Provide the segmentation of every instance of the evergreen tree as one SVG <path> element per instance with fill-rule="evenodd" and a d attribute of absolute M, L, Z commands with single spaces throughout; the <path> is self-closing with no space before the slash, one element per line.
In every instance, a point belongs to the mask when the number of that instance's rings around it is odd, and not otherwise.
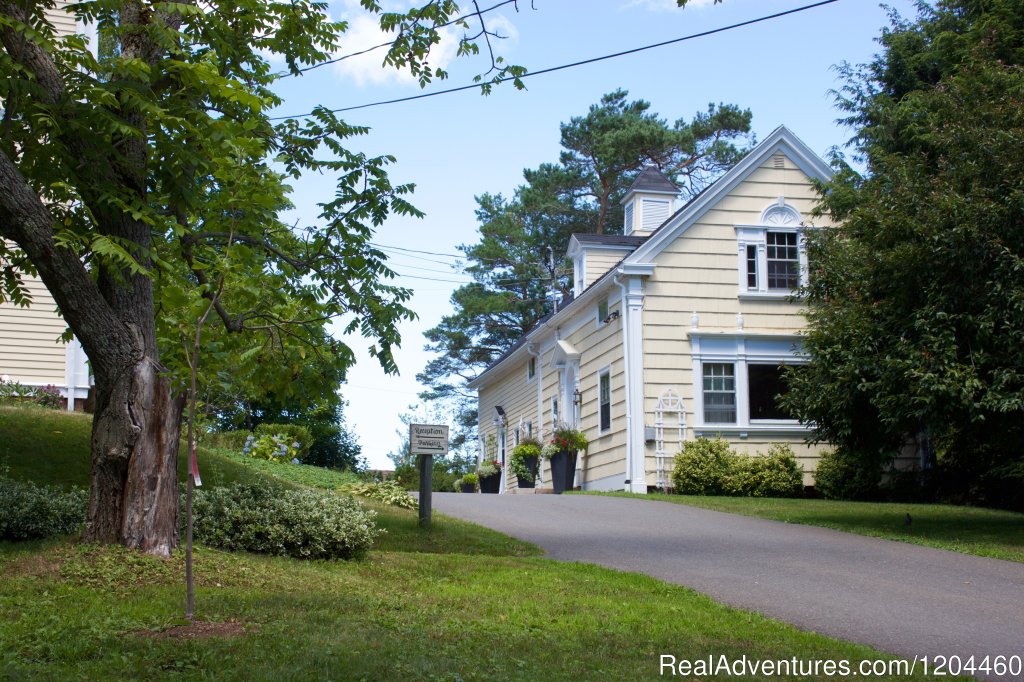
<path fill-rule="evenodd" d="M 620 201 L 637 174 L 647 165 L 655 165 L 681 186 L 684 197 L 693 197 L 722 172 L 737 162 L 749 150 L 751 113 L 732 105 L 711 105 L 688 122 L 681 119 L 671 125 L 650 110 L 650 104 L 644 100 L 628 101 L 628 93 L 621 89 L 603 96 L 586 114 L 561 125 L 562 152 L 559 161 L 523 171 L 526 183 L 517 188 L 512 198 L 489 194 L 477 197 L 480 241 L 458 248 L 467 257 L 464 271 L 476 280 L 459 288 L 452 296 L 454 311 L 426 333 L 428 351 L 438 354 L 416 378 L 431 388 L 420 397 L 430 400 L 444 400 L 452 406 L 460 443 L 475 439 L 476 419 L 475 399 L 463 386 L 534 327 L 539 319 L 570 294 L 572 267 L 564 258 L 572 233 L 621 232 L 623 219 Z"/>

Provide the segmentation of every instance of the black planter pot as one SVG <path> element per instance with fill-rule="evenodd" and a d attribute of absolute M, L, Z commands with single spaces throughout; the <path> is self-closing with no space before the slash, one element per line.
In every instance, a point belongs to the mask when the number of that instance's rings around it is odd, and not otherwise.
<path fill-rule="evenodd" d="M 517 474 L 517 483 L 519 488 L 524 488 L 531 489 L 535 487 L 535 482 L 537 475 L 539 461 L 538 463 L 538 456 L 524 457 L 523 460 L 531 475 L 528 479 L 520 478 Z"/>
<path fill-rule="evenodd" d="M 501 476 L 500 473 L 494 475 L 485 477 L 481 476 L 479 482 L 481 493 L 488 494 L 497 494 L 499 490 Z"/>
<path fill-rule="evenodd" d="M 577 452 L 573 451 L 562 450 L 550 458 L 553 492 L 556 494 L 560 494 L 566 490 L 571 490 L 573 486 L 575 473 Z"/>
<path fill-rule="evenodd" d="M 475 485 L 471 483 L 460 483 L 460 493 L 474 493 L 476 489 Z"/>

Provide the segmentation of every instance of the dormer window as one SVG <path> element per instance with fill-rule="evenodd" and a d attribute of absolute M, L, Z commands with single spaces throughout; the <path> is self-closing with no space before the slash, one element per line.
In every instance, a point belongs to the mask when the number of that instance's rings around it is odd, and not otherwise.
<path fill-rule="evenodd" d="M 803 221 L 799 212 L 780 197 L 778 201 L 763 212 L 758 225 L 737 225 L 738 262 L 740 297 L 786 299 L 806 281 L 807 262 L 802 233 Z"/>
<path fill-rule="evenodd" d="M 623 234 L 627 236 L 634 235 L 647 236 L 663 224 L 672 214 L 679 189 L 671 180 L 655 167 L 651 166 L 643 169 L 627 191 L 623 200 L 625 220 Z"/>

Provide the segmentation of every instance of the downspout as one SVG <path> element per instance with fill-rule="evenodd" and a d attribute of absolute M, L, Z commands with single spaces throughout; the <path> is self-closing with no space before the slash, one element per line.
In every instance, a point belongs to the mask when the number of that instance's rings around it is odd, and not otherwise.
<path fill-rule="evenodd" d="M 537 386 L 536 395 L 536 437 L 543 443 L 542 431 L 543 421 L 543 397 L 542 393 L 543 385 L 542 356 L 539 347 L 535 347 L 534 344 L 527 344 L 527 351 L 530 356 L 536 358 L 536 365 L 535 378 Z M 538 467 L 538 483 L 543 483 L 542 474 L 543 467 L 539 464 Z"/>
<path fill-rule="evenodd" d="M 626 426 L 626 456 L 624 486 L 625 491 L 630 491 L 631 483 L 628 483 L 631 477 L 633 456 L 631 434 L 633 429 L 632 420 L 632 413 L 630 401 L 632 377 L 629 372 L 628 321 L 628 307 L 626 303 L 627 293 L 625 284 L 619 281 L 618 274 L 612 276 L 612 281 L 620 288 L 621 292 L 620 304 L 622 324 L 623 367 L 625 398 Z"/>

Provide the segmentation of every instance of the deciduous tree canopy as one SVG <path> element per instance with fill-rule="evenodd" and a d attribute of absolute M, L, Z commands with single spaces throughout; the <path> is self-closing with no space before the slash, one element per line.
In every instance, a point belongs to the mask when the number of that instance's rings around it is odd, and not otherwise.
<path fill-rule="evenodd" d="M 811 365 L 794 376 L 789 403 L 804 420 L 815 423 L 819 436 L 870 460 L 880 452 L 892 454 L 914 435 L 928 434 L 936 447 L 940 475 L 947 494 L 993 504 L 1021 506 L 1024 477 L 1024 203 L 1024 11 L 1021 0 L 945 0 L 931 7 L 922 3 L 915 21 L 896 18 L 881 38 L 882 51 L 873 62 L 860 68 L 844 67 L 847 83 L 839 101 L 857 131 L 854 146 L 868 166 L 864 176 L 844 166 L 825 190 L 824 208 L 843 226 L 813 236 L 809 249 L 811 275 L 807 295 L 810 328 L 805 342 Z"/>
<path fill-rule="evenodd" d="M 343 43 L 346 24 L 329 19 L 326 3 L 308 1 L 214 0 L 205 3 L 90 0 L 70 4 L 77 19 L 96 25 L 107 49 L 97 58 L 81 36 L 57 36 L 44 14 L 54 3 L 0 0 L 0 238 L 0 263 L 6 295 L 22 300 L 18 272 L 37 271 L 89 356 L 96 381 L 92 484 L 86 537 L 166 554 L 177 541 L 177 456 L 182 402 L 175 383 L 187 365 L 183 342 L 212 299 L 222 331 L 205 336 L 207 356 L 230 359 L 238 374 L 276 385 L 286 396 L 290 379 L 303 363 L 322 362 L 341 370 L 353 360 L 349 348 L 324 338 L 323 321 L 341 317 L 348 331 L 365 335 L 385 369 L 394 370 L 392 348 L 399 342 L 397 323 L 413 314 L 403 306 L 410 292 L 385 283 L 390 276 L 383 254 L 368 245 L 372 229 L 392 213 L 416 214 L 406 199 L 412 185 L 393 185 L 386 172 L 391 156 L 372 157 L 347 150 L 344 140 L 367 131 L 347 124 L 322 106 L 305 117 L 275 121 L 269 112 L 282 101 L 273 88 L 279 81 L 330 59 Z M 429 48 L 440 40 L 436 27 L 455 19 L 456 1 L 429 2 L 406 13 L 383 13 L 377 1 L 365 0 L 360 5 L 397 36 L 384 63 L 409 70 L 424 84 L 445 74 L 429 64 Z M 335 194 L 320 204 L 319 220 L 313 225 L 284 225 L 278 213 L 288 206 L 288 183 L 309 170 L 336 176 Z M 492 63 L 491 78 L 520 74 L 523 70 Z M 472 53 L 476 47 L 467 36 L 459 53 Z M 283 58 L 283 72 L 271 66 L 271 55 Z"/>

